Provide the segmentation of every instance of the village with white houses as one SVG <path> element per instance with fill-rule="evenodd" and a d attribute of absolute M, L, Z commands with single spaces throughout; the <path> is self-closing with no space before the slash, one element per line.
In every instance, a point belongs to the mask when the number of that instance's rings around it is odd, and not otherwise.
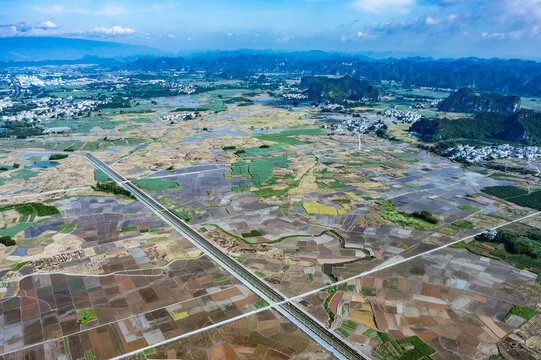
<path fill-rule="evenodd" d="M 412 123 L 419 120 L 422 116 L 420 112 L 416 111 L 407 110 L 403 110 L 387 109 L 383 114 L 384 116 L 389 117 L 395 118 L 399 120 L 401 120 L 406 123 Z"/>
<path fill-rule="evenodd" d="M 194 119 L 198 114 L 195 112 L 183 112 L 181 113 L 176 113 L 164 115 L 162 118 L 165 121 L 173 122 L 180 121 L 188 121 Z"/>
<path fill-rule="evenodd" d="M 446 153 L 450 155 L 451 158 L 456 159 L 465 160 L 469 162 L 474 162 L 498 159 L 509 159 L 513 158 L 518 159 L 524 159 L 528 161 L 535 160 L 541 158 L 541 147 L 533 146 L 513 146 L 509 144 L 505 144 L 494 146 L 477 147 L 469 145 L 464 145 L 460 144 L 446 149 Z"/>
<path fill-rule="evenodd" d="M 1 120 L 12 122 L 25 122 L 29 123 L 38 122 L 38 123 L 61 117 L 82 116 L 84 112 L 92 111 L 97 104 L 108 102 L 107 100 L 103 101 L 89 100 L 85 99 L 73 101 L 73 99 L 49 98 L 40 98 L 38 99 L 32 99 L 27 107 L 31 110 L 23 110 L 7 115 L 2 115 Z M 0 109 L 9 108 L 19 103 L 3 98 L 0 102 Z"/>

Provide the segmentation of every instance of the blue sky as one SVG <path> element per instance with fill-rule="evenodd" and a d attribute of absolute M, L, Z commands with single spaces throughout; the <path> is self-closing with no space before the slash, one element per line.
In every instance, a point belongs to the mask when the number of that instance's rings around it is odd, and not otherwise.
<path fill-rule="evenodd" d="M 541 59 L 541 0 L 192 0 L 188 1 L 90 0 L 0 0 L 0 37 L 17 36 L 62 36 L 140 44 L 176 52 L 190 50 L 229 49 L 324 50 L 328 51 L 389 53 L 441 57 L 517 57 Z"/>

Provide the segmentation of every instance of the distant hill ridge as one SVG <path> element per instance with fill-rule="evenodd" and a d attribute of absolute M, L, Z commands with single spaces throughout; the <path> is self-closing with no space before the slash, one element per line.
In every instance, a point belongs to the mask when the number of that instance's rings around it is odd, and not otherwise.
<path fill-rule="evenodd" d="M 311 75 L 351 76 L 372 82 L 384 80 L 396 81 L 406 85 L 456 89 L 469 87 L 478 92 L 501 92 L 533 96 L 541 96 L 541 63 L 536 61 L 468 58 L 456 59 L 405 58 L 401 59 L 392 58 L 375 60 L 359 54 L 339 54 L 320 51 L 290 52 L 243 50 L 235 51 L 214 51 L 182 57 L 162 57 L 169 54 L 165 51 L 151 48 L 146 46 L 80 39 L 51 37 L 13 37 L 0 39 L 0 61 L 74 60 L 89 56 L 107 58 L 123 58 L 137 56 L 162 56 L 158 58 L 147 58 L 129 62 L 125 66 L 113 61 L 109 63 L 112 68 L 138 71 L 185 70 L 190 72 L 205 71 L 215 74 L 223 73 L 238 74 L 270 72 L 285 73 L 297 73 L 304 76 Z"/>
<path fill-rule="evenodd" d="M 142 55 L 165 56 L 168 52 L 141 45 L 136 45 L 113 42 L 69 38 L 51 37 L 7 37 L 5 38 L 0 38 L 0 61 L 31 61 L 54 60 L 71 60 L 84 58 L 86 56 L 95 56 L 104 58 L 127 57 L 138 55 Z"/>
<path fill-rule="evenodd" d="M 351 100 L 355 101 L 368 100 L 377 101 L 379 97 L 379 90 L 368 82 L 360 79 L 349 76 L 345 76 L 340 78 L 331 78 L 320 76 L 309 76 L 301 78 L 300 88 L 305 89 L 310 100 L 327 100 L 333 102 L 341 102 L 345 100 Z"/>
<path fill-rule="evenodd" d="M 478 96 L 471 88 L 463 88 L 448 96 L 439 106 L 437 110 L 451 112 L 473 113 L 486 112 L 492 112 L 506 114 L 512 114 L 520 109 L 521 101 L 519 96 L 506 96 L 496 93 L 488 93 Z"/>
<path fill-rule="evenodd" d="M 123 69 L 137 71 L 157 71 L 168 70 L 205 71 L 218 74 L 226 72 L 239 74 L 269 72 L 282 73 L 287 72 L 302 75 L 324 75 L 341 76 L 348 75 L 370 81 L 391 80 L 414 86 L 460 89 L 468 86 L 477 92 L 501 92 L 535 96 L 541 96 L 541 63 L 534 61 L 468 58 L 452 60 L 448 59 L 435 60 L 423 58 L 418 58 L 374 60 L 354 55 L 324 53 L 318 52 L 313 55 L 309 52 L 301 53 L 251 53 L 215 52 L 211 54 L 198 54 L 187 57 L 176 57 L 149 59 L 140 59 L 121 67 Z"/>

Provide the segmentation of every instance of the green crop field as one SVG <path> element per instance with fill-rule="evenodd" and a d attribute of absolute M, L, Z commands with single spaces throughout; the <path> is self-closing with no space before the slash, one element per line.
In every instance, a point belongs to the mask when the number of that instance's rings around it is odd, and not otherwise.
<path fill-rule="evenodd" d="M 242 161 L 232 163 L 232 175 L 251 175 L 255 184 L 261 184 L 273 177 L 272 170 L 279 167 L 284 168 L 288 168 L 288 162 L 286 154 L 281 156 L 276 156 L 252 159 L 250 162 Z"/>
<path fill-rule="evenodd" d="M 400 345 L 409 343 L 414 346 L 413 350 L 406 351 L 402 356 L 402 359 L 425 359 L 436 353 L 436 350 L 429 345 L 425 343 L 422 339 L 415 335 L 415 336 L 408 337 L 397 341 Z"/>
<path fill-rule="evenodd" d="M 275 142 L 279 144 L 290 145 L 302 145 L 307 143 L 303 141 L 298 140 L 293 136 L 304 135 L 309 135 L 318 136 L 325 135 L 324 131 L 320 129 L 301 129 L 297 130 L 289 130 L 276 133 L 258 135 L 255 137 L 260 140 L 267 141 L 271 141 Z"/>
<path fill-rule="evenodd" d="M 142 179 L 132 180 L 136 185 L 142 188 L 147 190 L 158 191 L 165 191 L 171 188 L 182 188 L 178 182 L 171 180 L 166 180 L 158 178 L 144 178 Z"/>
<path fill-rule="evenodd" d="M 26 168 L 22 168 L 11 173 L 10 178 L 15 179 L 19 179 L 28 180 L 33 177 L 39 176 L 39 172 L 33 171 L 31 170 Z"/>
<path fill-rule="evenodd" d="M 464 210 L 474 212 L 476 212 L 480 210 L 476 208 L 465 204 L 462 204 L 458 206 L 458 208 Z"/>
<path fill-rule="evenodd" d="M 502 199 L 507 199 L 527 194 L 528 192 L 527 190 L 514 186 L 493 186 L 482 189 L 482 191 L 490 195 L 498 197 Z"/>
<path fill-rule="evenodd" d="M 476 227 L 473 224 L 467 221 L 463 221 L 455 225 L 458 227 L 464 229 L 473 229 Z"/>
<path fill-rule="evenodd" d="M 246 157 L 260 157 L 270 156 L 272 152 L 273 153 L 285 152 L 286 151 L 282 148 L 277 146 L 271 146 L 267 147 L 254 147 L 250 148 L 242 149 L 244 151 L 243 153 L 239 153 L 239 156 Z"/>
<path fill-rule="evenodd" d="M 90 308 L 86 308 L 88 309 L 81 309 L 77 311 L 78 318 L 79 324 L 84 325 L 89 322 L 93 321 L 97 319 L 97 317 L 94 310 Z"/>
<path fill-rule="evenodd" d="M 106 181 L 110 179 L 108 175 L 100 169 L 95 169 L 94 172 L 94 179 L 99 182 L 102 181 Z"/>
<path fill-rule="evenodd" d="M 3 229 L 0 229 L 0 236 L 8 236 L 13 237 L 18 233 L 21 231 L 25 230 L 35 225 L 35 223 L 25 222 L 20 222 L 15 225 L 11 227 Z"/>
<path fill-rule="evenodd" d="M 242 236 L 246 238 L 253 237 L 257 237 L 262 236 L 261 232 L 260 232 L 257 230 L 251 230 L 250 232 L 242 233 Z"/>
<path fill-rule="evenodd" d="M 408 214 L 396 211 L 385 211 L 379 213 L 379 216 L 386 220 L 390 221 L 394 223 L 403 227 L 409 228 L 413 228 L 417 230 L 428 230 L 433 229 L 439 226 L 439 224 L 433 224 L 415 217 Z"/>
<path fill-rule="evenodd" d="M 254 301 L 254 304 L 258 309 L 263 308 L 269 305 L 265 300 L 261 299 Z"/>
<path fill-rule="evenodd" d="M 20 270 L 23 266 L 29 263 L 31 261 L 26 261 L 18 263 L 9 270 L 11 271 L 16 271 Z"/>
<path fill-rule="evenodd" d="M 0 206 L 0 211 L 5 211 L 11 209 L 16 210 L 19 214 L 29 216 L 35 215 L 40 216 L 44 216 L 55 215 L 60 214 L 59 210 L 54 206 L 45 205 L 41 203 L 31 202 L 31 203 L 12 205 L 8 205 Z"/>
<path fill-rule="evenodd" d="M 536 310 L 521 306 L 517 305 L 514 305 L 510 310 L 508 314 L 506 315 L 505 320 L 506 322 L 511 316 L 512 315 L 516 315 L 528 320 L 530 320 L 537 312 Z"/>

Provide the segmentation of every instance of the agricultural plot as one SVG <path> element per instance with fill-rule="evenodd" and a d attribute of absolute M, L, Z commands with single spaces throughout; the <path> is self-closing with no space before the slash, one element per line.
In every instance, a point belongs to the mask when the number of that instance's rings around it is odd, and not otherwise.
<path fill-rule="evenodd" d="M 53 160 L 48 160 L 52 155 L 47 153 L 27 151 L 29 152 L 14 151 L 0 153 L 0 197 L 5 198 L 14 195 L 20 195 L 44 192 L 54 190 L 87 187 L 95 184 L 94 180 L 92 176 L 93 167 L 83 156 L 72 154 L 65 158 Z"/>
<path fill-rule="evenodd" d="M 60 338 L 64 338 L 66 347 L 58 349 L 60 353 L 67 352 L 74 358 L 88 356 L 87 352 L 92 351 L 96 358 L 109 358 L 171 338 L 227 319 L 255 309 L 253 302 L 259 298 L 204 257 L 188 260 L 176 260 L 161 268 L 137 269 L 137 259 L 133 256 L 123 261 L 133 264 L 124 271 L 117 271 L 106 276 L 69 276 L 57 274 L 28 276 L 21 280 L 9 282 L 12 289 L 17 291 L 4 299 L 5 304 L 11 304 L 2 310 L 2 316 L 11 319 L 2 325 L 4 336 L 0 345 L 4 353 L 11 353 L 35 345 L 50 347 Z M 223 277 L 227 279 L 217 283 L 211 280 Z"/>
<path fill-rule="evenodd" d="M 305 298 L 299 302 L 314 316 L 323 322 L 329 324 L 329 310 L 332 315 L 331 329 L 358 346 L 368 355 L 392 359 L 421 358 L 428 355 L 437 358 L 449 358 L 472 359 L 487 358 L 498 353 L 497 345 L 508 334 L 536 314 L 528 306 L 539 306 L 536 284 L 537 274 L 515 268 L 511 265 L 497 260 L 480 257 L 462 249 L 445 249 L 410 261 L 405 263 L 358 278 L 338 287 L 329 300 L 325 301 L 329 293 L 325 291 Z M 523 317 L 519 323 L 510 318 L 516 314 Z M 420 354 L 407 354 L 414 350 Z M 396 351 L 389 350 L 389 346 L 394 347 Z"/>
<path fill-rule="evenodd" d="M 145 113 L 121 113 L 118 109 L 102 111 L 101 117 L 57 122 L 72 127 L 73 134 L 0 141 L 1 146 L 58 150 L 91 151 L 205 235 L 259 277 L 289 297 L 325 287 L 299 302 L 316 318 L 369 355 L 392 359 L 485 358 L 497 353 L 496 343 L 520 337 L 519 326 L 536 335 L 539 308 L 537 275 L 499 260 L 504 250 L 465 242 L 336 286 L 337 281 L 408 258 L 532 213 L 531 201 L 512 201 L 527 196 L 524 191 L 500 195 L 482 189 L 506 189 L 516 181 L 524 186 L 527 181 L 504 174 L 463 167 L 415 148 L 405 137 L 402 125 L 390 129 L 405 142 L 391 142 L 363 134 L 360 150 L 356 136 L 332 134 L 321 127 L 333 114 L 322 115 L 316 107 L 275 107 L 266 96 L 245 95 L 243 90 L 221 90 L 200 94 L 141 101 L 137 108 Z M 111 187 L 94 187 L 108 178 L 76 154 L 50 160 L 47 153 L 31 152 L 0 152 L 0 252 L 0 295 L 3 299 L 0 347 L 7 357 L 70 358 L 98 359 L 146 348 L 137 358 L 182 357 L 188 350 L 199 358 L 314 358 L 329 358 L 328 354 L 286 320 L 268 310 L 162 346 L 153 345 L 269 305 L 208 259 L 193 245 L 138 202 Z M 191 121 L 164 121 L 164 114 L 198 109 L 200 114 Z M 539 217 L 530 217 L 514 227 L 541 227 Z M 396 98 L 393 103 L 404 109 L 408 101 Z M 82 188 L 68 192 L 47 191 Z"/>
<path fill-rule="evenodd" d="M 1 255 L 2 262 L 16 262 L 30 259 L 35 260 L 69 250 L 82 252 L 87 248 L 102 247 L 106 248 L 108 244 L 132 239 L 144 243 L 165 239 L 179 239 L 178 235 L 157 217 L 153 216 L 143 205 L 135 201 L 120 197 L 102 197 L 95 193 L 90 192 L 83 196 L 55 198 L 45 202 L 35 204 L 54 211 L 38 212 L 39 208 L 28 203 L 24 205 L 5 205 L 1 206 L 0 234 L 9 236 L 14 239 L 17 245 L 8 247 Z M 21 210 L 25 206 L 34 212 Z"/>
<path fill-rule="evenodd" d="M 115 169 L 126 176 L 153 176 L 158 172 L 170 168 L 174 170 L 211 163 L 222 164 L 227 161 L 226 165 L 230 167 L 230 163 L 223 155 L 223 147 L 233 146 L 239 149 L 258 147 L 264 142 L 250 136 L 262 135 L 266 132 L 275 132 L 286 129 L 292 126 L 301 127 L 313 126 L 307 116 L 309 109 L 300 109 L 295 112 L 290 112 L 285 109 L 254 104 L 250 106 L 229 106 L 227 110 L 216 113 L 207 113 L 196 120 L 172 124 L 154 124 L 146 130 L 146 137 L 152 136 L 153 141 L 144 148 L 125 155 L 118 154 Z M 114 155 L 109 151 L 100 153 L 100 157 Z M 320 129 L 312 129 L 307 132 L 316 130 L 320 134 Z M 126 132 L 122 136 L 129 136 L 130 132 Z"/>
<path fill-rule="evenodd" d="M 11 319 L 2 324 L 0 331 L 4 334 L 0 346 L 5 356 L 19 356 L 21 351 L 36 351 L 43 358 L 57 358 L 62 354 L 77 358 L 94 359 L 109 358 L 171 338 L 256 309 L 257 296 L 207 258 L 191 243 L 150 213 L 140 203 L 126 199 L 95 194 L 90 196 L 52 198 L 47 201 L 5 205 L 0 210 L 7 229 L 13 229 L 13 223 L 26 225 L 12 235 L 17 244 L 4 250 L 0 272 L 3 286 L 0 290 L 4 303 L 10 305 L 1 309 L 1 316 Z"/>
<path fill-rule="evenodd" d="M 288 359 L 309 358 L 321 360 L 329 360 L 333 358 L 330 354 L 287 320 L 271 311 L 265 311 L 188 337 L 173 341 L 161 346 L 147 346 L 146 350 L 126 358 L 135 360 L 144 359 L 162 359 L 167 357 L 184 358 L 188 353 L 201 359 L 209 359 L 224 358 L 229 359 L 256 358 L 264 356 L 271 358 Z M 88 350 L 83 353 L 87 360 L 90 353 L 97 358 L 103 355 L 110 355 L 115 354 L 114 349 L 109 348 L 105 349 L 108 344 L 105 337 L 113 335 L 108 326 L 104 332 L 90 332 L 88 336 L 80 336 L 81 343 L 69 342 L 60 339 L 26 349 L 18 354 L 8 354 L 3 357 L 10 360 L 19 355 L 44 359 L 56 359 L 63 355 L 80 355 L 80 347 L 85 348 L 93 346 L 99 346 L 101 351 Z M 120 337 L 115 345 L 120 347 L 124 342 L 124 337 Z M 152 331 L 146 330 L 147 337 L 156 336 Z M 75 353 L 70 345 L 77 346 Z M 132 340 L 128 345 L 136 345 Z M 132 346 L 129 351 L 136 350 Z M 155 320 L 151 319 L 152 326 Z M 133 337 L 128 335 L 128 340 Z M 72 339 L 68 337 L 63 339 Z"/>
<path fill-rule="evenodd" d="M 165 180 L 158 178 L 154 178 L 150 179 L 138 179 L 133 182 L 138 186 L 146 190 L 161 191 L 167 190 L 171 188 L 180 188 L 180 186 L 177 182 L 170 180 Z"/>
<path fill-rule="evenodd" d="M 498 224 L 502 221 L 497 214 L 503 214 L 509 219 L 523 216 L 527 211 L 516 209 L 479 195 L 480 188 L 506 183 L 455 165 L 403 144 L 382 144 L 371 138 L 365 139 L 366 150 L 351 151 L 350 137 L 328 137 L 319 129 L 274 132 L 264 135 L 232 137 L 227 145 L 218 141 L 213 151 L 202 149 L 200 140 L 184 140 L 181 146 L 192 146 L 203 160 L 193 160 L 191 166 L 180 169 L 155 171 L 151 176 L 178 182 L 183 188 L 152 192 L 154 197 L 194 224 L 234 256 L 245 258 L 247 266 L 254 266 L 269 280 L 281 284 L 287 294 L 296 294 L 372 268 L 397 256 L 411 256 Z M 429 212 L 432 223 L 411 215 L 423 211 Z M 331 229 L 335 234 L 322 244 L 319 237 Z M 255 229 L 261 236 L 243 236 Z M 284 264 L 291 265 L 291 270 L 282 271 Z M 392 208 L 382 205 L 386 200 Z"/>

